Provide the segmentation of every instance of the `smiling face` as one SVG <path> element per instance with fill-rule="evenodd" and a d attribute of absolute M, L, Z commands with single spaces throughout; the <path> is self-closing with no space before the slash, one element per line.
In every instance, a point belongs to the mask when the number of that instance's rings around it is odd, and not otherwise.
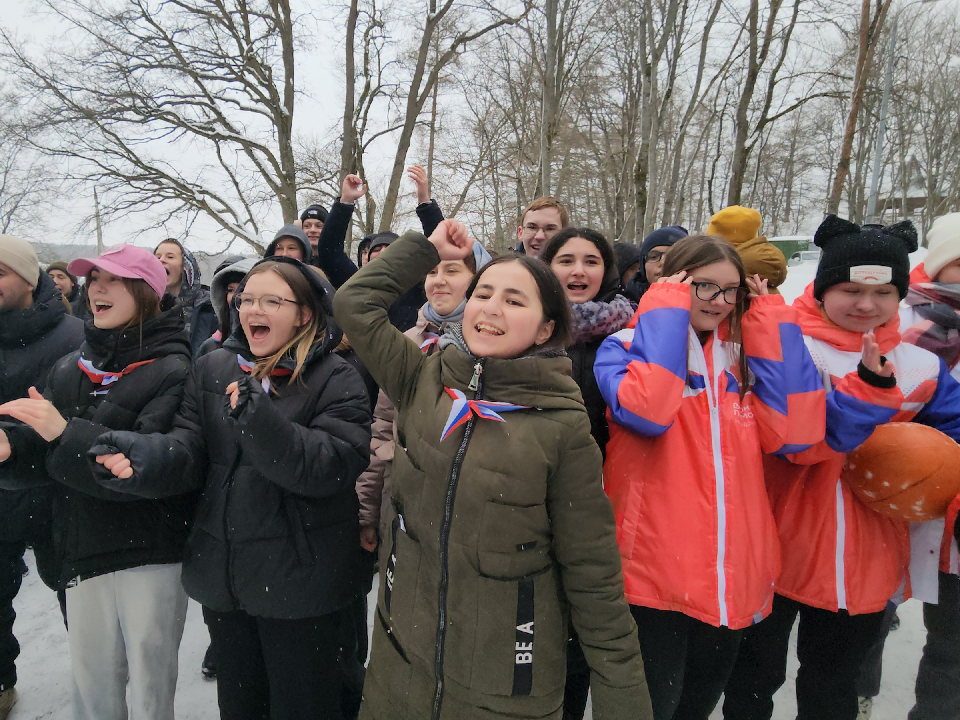
<path fill-rule="evenodd" d="M 303 262 L 304 256 L 303 249 L 299 241 L 294 238 L 284 237 L 278 240 L 274 247 L 274 256 L 281 256 L 290 257 Z"/>
<path fill-rule="evenodd" d="M 21 276 L 15 272 L 7 265 L 0 263 L 0 312 L 25 309 L 29 308 L 32 304 L 33 287 Z"/>
<path fill-rule="evenodd" d="M 163 266 L 167 276 L 167 290 L 172 294 L 177 295 L 181 284 L 183 268 L 183 256 L 180 247 L 175 243 L 170 242 L 160 243 L 155 252 L 155 255 L 160 261 Z"/>
<path fill-rule="evenodd" d="M 57 287 L 65 298 L 69 296 L 72 292 L 74 287 L 74 283 L 66 273 L 59 269 L 55 269 L 48 272 Z"/>
<path fill-rule="evenodd" d="M 437 313 L 441 315 L 447 315 L 455 310 L 464 299 L 466 291 L 472 279 L 473 274 L 462 260 L 442 262 L 427 275 L 424 286 L 427 300 Z"/>
<path fill-rule="evenodd" d="M 898 290 L 893 284 L 877 285 L 867 285 L 851 282 L 846 282 L 829 287 L 824 293 L 822 301 L 824 312 L 830 320 L 842 328 L 860 333 L 867 332 L 886 323 L 897 314 L 900 300 Z"/>
<path fill-rule="evenodd" d="M 575 237 L 563 244 L 551 261 L 550 267 L 559 280 L 569 303 L 578 304 L 594 300 L 601 286 L 605 271 L 604 262 L 596 245 L 585 238 Z"/>
<path fill-rule="evenodd" d="M 490 267 L 482 274 L 474 291 L 466 305 L 463 322 L 463 334 L 470 351 L 478 357 L 509 358 L 517 357 L 533 346 L 542 344 L 551 338 L 555 322 L 545 320 L 536 282 L 529 272 L 518 262 L 503 262 Z"/>
<path fill-rule="evenodd" d="M 315 252 L 317 250 L 319 237 L 323 227 L 323 222 L 317 219 L 308 218 L 302 222 L 302 228 Z"/>
<path fill-rule="evenodd" d="M 291 340 L 302 325 L 310 320 L 309 310 L 300 307 L 294 302 L 281 302 L 277 312 L 270 314 L 264 312 L 260 302 L 256 302 L 249 306 L 240 307 L 239 318 L 253 355 L 257 357 L 267 357 L 274 354 Z M 272 295 L 288 301 L 295 301 L 294 293 L 280 275 L 272 271 L 265 271 L 253 275 L 248 279 L 243 291 L 243 295 L 261 298 L 266 295 Z"/>
<path fill-rule="evenodd" d="M 137 313 L 136 302 L 122 278 L 99 268 L 91 269 L 88 285 L 88 300 L 93 316 L 94 325 L 100 329 L 113 329 L 127 326 L 132 322 Z"/>
<path fill-rule="evenodd" d="M 725 302 L 722 292 L 714 300 L 704 301 L 697 296 L 696 287 L 692 284 L 690 288 L 691 298 L 691 307 L 690 324 L 698 334 L 705 334 L 712 333 L 730 314 L 737 305 Z M 689 275 L 695 283 L 712 283 L 723 289 L 741 287 L 741 279 L 740 274 L 736 266 L 728 260 L 724 260 L 689 271 Z"/>
<path fill-rule="evenodd" d="M 547 207 L 536 210 L 530 210 L 525 213 L 518 231 L 518 238 L 523 244 L 526 254 L 531 257 L 537 257 L 544 244 L 563 228 L 560 210 L 554 207 Z"/>

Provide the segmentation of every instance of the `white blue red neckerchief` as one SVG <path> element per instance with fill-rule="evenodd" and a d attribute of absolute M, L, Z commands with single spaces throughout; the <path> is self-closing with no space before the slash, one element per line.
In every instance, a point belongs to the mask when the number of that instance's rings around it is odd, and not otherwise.
<path fill-rule="evenodd" d="M 465 423 L 474 415 L 482 419 L 488 419 L 502 422 L 506 421 L 497 413 L 525 409 L 529 409 L 529 406 L 518 405 L 502 402 L 479 400 L 468 400 L 462 391 L 444 387 L 445 391 L 453 398 L 453 406 L 441 436 L 441 442 L 445 440 L 456 428 Z"/>
<path fill-rule="evenodd" d="M 440 339 L 440 335 L 424 330 L 423 335 L 425 339 L 420 345 L 421 351 L 426 352 L 433 345 L 438 343 Z"/>
<path fill-rule="evenodd" d="M 240 367 L 245 373 L 250 374 L 254 371 L 256 365 L 237 354 L 238 363 Z M 269 375 L 280 377 L 292 375 L 292 371 L 287 368 L 275 368 Z M 269 394 L 271 386 L 269 378 L 263 378 L 261 381 L 261 386 L 265 393 Z"/>
<path fill-rule="evenodd" d="M 90 360 L 86 359 L 81 356 L 78 361 L 78 366 L 96 386 L 100 386 L 100 389 L 93 391 L 90 395 L 95 396 L 106 395 L 109 391 L 109 386 L 113 384 L 123 376 L 142 366 L 152 363 L 154 359 L 140 361 L 129 365 L 119 372 L 106 372 L 98 370 Z"/>

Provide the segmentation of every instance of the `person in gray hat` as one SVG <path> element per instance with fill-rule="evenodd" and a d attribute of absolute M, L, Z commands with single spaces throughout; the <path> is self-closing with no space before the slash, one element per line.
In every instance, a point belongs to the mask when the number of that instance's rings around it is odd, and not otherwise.
<path fill-rule="evenodd" d="M 43 393 L 49 370 L 58 359 L 78 349 L 83 340 L 83 321 L 69 315 L 54 280 L 46 273 L 40 271 L 36 255 L 29 243 L 13 236 L 0 235 L 0 403 L 27 396 L 30 386 Z M 16 701 L 16 660 L 19 654 L 19 646 L 13 632 L 15 615 L 13 603 L 21 584 L 24 554 L 27 543 L 34 547 L 41 578 L 52 583 L 49 572 L 52 564 L 51 495 L 47 488 L 26 490 L 0 490 L 0 597 L 0 720 L 5 720 Z M 18 425 L 7 416 L 0 419 L 0 428 Z"/>

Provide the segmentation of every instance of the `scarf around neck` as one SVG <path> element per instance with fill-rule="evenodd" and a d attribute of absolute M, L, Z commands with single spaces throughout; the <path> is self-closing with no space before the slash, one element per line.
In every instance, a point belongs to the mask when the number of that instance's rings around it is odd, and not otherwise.
<path fill-rule="evenodd" d="M 903 331 L 903 339 L 935 354 L 943 360 L 952 371 L 960 359 L 960 284 L 931 282 L 911 283 L 905 302 L 924 320 Z"/>
<path fill-rule="evenodd" d="M 424 305 L 422 310 L 424 318 L 429 322 L 439 328 L 443 327 L 446 323 L 458 323 L 462 321 L 466 304 L 465 298 L 454 310 L 445 315 L 438 313 L 434 307 L 429 302 Z"/>
<path fill-rule="evenodd" d="M 456 347 L 474 359 L 479 359 L 469 349 L 464 338 L 461 321 L 446 325 L 438 344 L 441 350 L 451 346 Z M 535 346 L 517 358 L 532 357 L 558 357 L 565 356 L 567 352 L 562 348 L 554 346 L 544 348 Z"/>

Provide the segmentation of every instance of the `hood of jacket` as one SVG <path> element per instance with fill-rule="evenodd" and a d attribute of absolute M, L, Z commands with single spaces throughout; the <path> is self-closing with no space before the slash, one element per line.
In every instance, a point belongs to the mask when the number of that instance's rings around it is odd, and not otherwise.
<path fill-rule="evenodd" d="M 218 269 L 211 283 L 211 301 L 221 327 L 225 326 L 225 322 L 229 317 L 231 329 L 234 325 L 235 310 L 228 306 L 226 299 L 227 286 L 233 282 L 241 282 L 243 278 L 259 260 L 258 258 L 243 258 Z"/>
<path fill-rule="evenodd" d="M 274 257 L 278 241 L 283 238 L 291 238 L 295 240 L 300 244 L 303 254 L 303 263 L 310 264 L 312 260 L 313 254 L 309 240 L 303 230 L 299 227 L 293 224 L 285 224 L 277 233 L 265 251 L 264 257 Z"/>
<path fill-rule="evenodd" d="M 598 291 L 592 300 L 596 302 L 609 302 L 615 298 L 621 291 L 621 275 L 616 261 L 606 266 L 604 276 Z M 616 257 L 611 251 L 611 256 Z"/>
<path fill-rule="evenodd" d="M 316 269 L 295 259 L 282 256 L 274 256 L 256 261 L 250 270 L 265 262 L 272 261 L 291 265 L 304 275 L 321 300 L 321 306 L 326 316 L 324 337 L 315 341 L 310 351 L 305 366 L 335 350 L 342 340 L 344 334 L 333 317 L 333 304 L 334 288 Z M 248 359 L 254 359 L 241 324 L 237 322 L 230 336 L 223 344 L 224 348 L 242 355 Z M 279 367 L 292 367 L 293 358 L 288 357 L 279 362 Z M 246 277 L 235 291 L 240 294 L 245 289 Z"/>
<path fill-rule="evenodd" d="M 33 293 L 33 304 L 28 308 L 20 310 L 11 310 L 0 313 L 0 347 L 8 348 L 25 346 L 34 342 L 57 326 L 67 312 L 60 292 L 53 280 L 46 272 L 40 272 L 37 285 Z"/>
<path fill-rule="evenodd" d="M 141 325 L 137 325 L 122 329 L 102 329 L 95 326 L 92 317 L 86 321 L 84 329 L 85 341 L 81 348 L 82 356 L 93 362 L 98 369 L 106 371 L 118 371 L 136 362 L 176 354 L 191 358 L 192 352 L 188 335 L 185 330 L 185 321 L 183 309 L 170 294 L 165 294 L 161 303 L 161 314 Z"/>
<path fill-rule="evenodd" d="M 819 339 L 842 351 L 861 352 L 863 343 L 863 333 L 847 330 L 839 326 L 827 317 L 820 303 L 814 298 L 813 283 L 809 283 L 803 294 L 794 301 L 793 306 L 797 311 L 799 324 L 804 335 Z M 896 313 L 886 324 L 873 329 L 882 354 L 893 350 L 902 341 L 899 331 L 900 315 Z"/>
<path fill-rule="evenodd" d="M 185 308 L 194 308 L 209 300 L 209 290 L 201 285 L 201 272 L 199 263 L 193 253 L 185 248 L 181 242 L 173 238 L 168 238 L 159 244 L 174 243 L 181 249 L 182 259 L 181 287 L 178 299 Z"/>
<path fill-rule="evenodd" d="M 743 261 L 746 277 L 752 277 L 755 273 L 767 280 L 771 291 L 783 283 L 787 275 L 787 267 L 785 258 L 781 250 L 768 241 L 766 237 L 759 236 L 734 244 Z"/>

